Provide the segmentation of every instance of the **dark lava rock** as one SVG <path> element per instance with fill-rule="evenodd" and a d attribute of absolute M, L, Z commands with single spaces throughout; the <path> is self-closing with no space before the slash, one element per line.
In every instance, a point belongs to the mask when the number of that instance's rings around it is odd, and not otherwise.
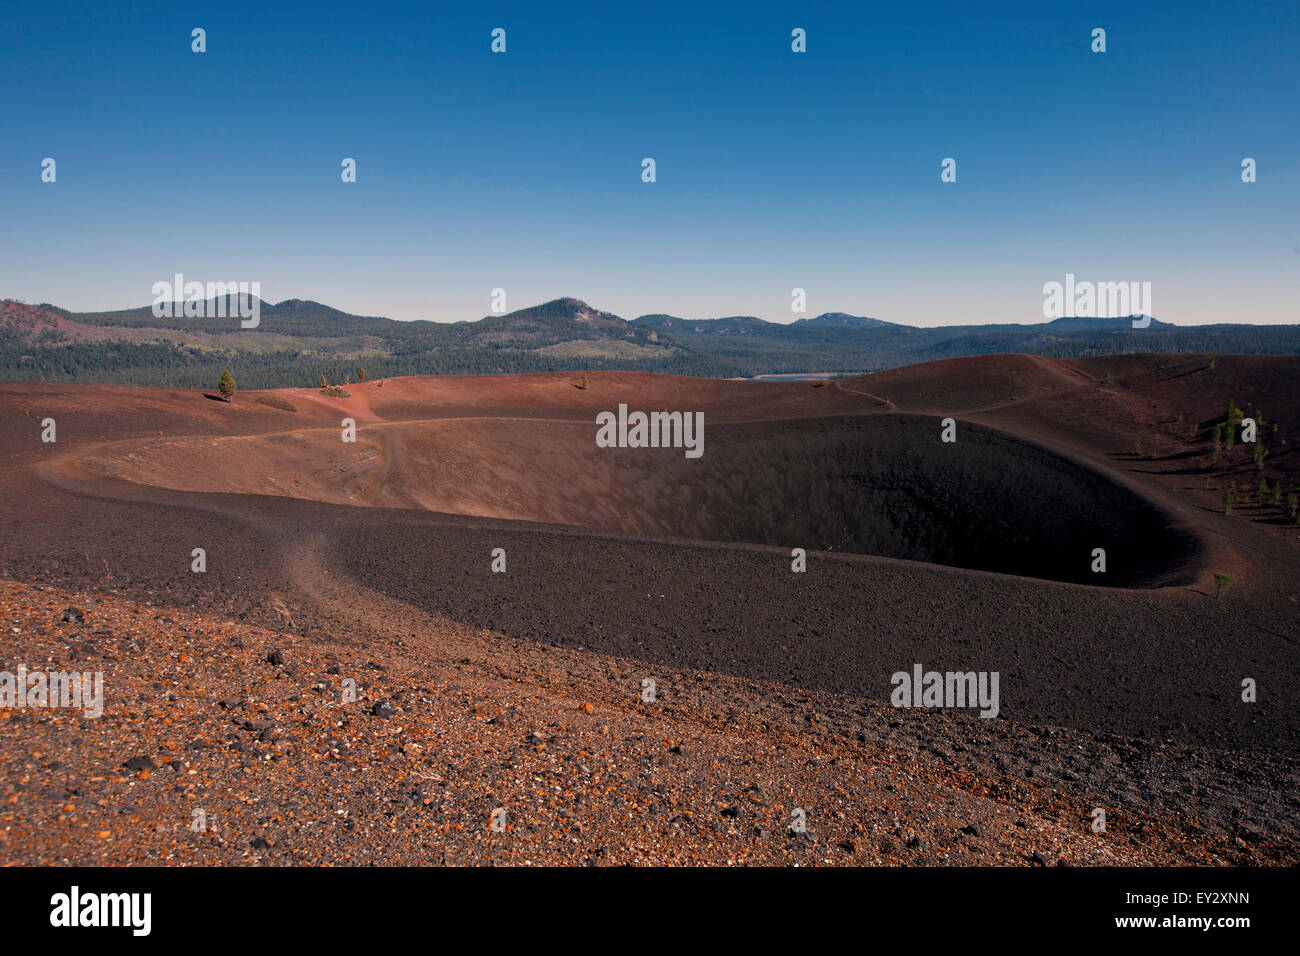
<path fill-rule="evenodd" d="M 284 658 L 282 654 L 279 650 L 275 650 L 267 655 L 266 659 L 268 663 L 277 666 L 282 666 L 284 663 Z"/>
<path fill-rule="evenodd" d="M 1048 859 L 1039 851 L 1034 851 L 1032 855 L 1034 862 L 1042 866 L 1048 866 Z"/>
<path fill-rule="evenodd" d="M 428 792 L 424 784 L 418 784 L 400 800 L 404 807 L 410 808 L 419 805 L 424 805 L 429 798 Z"/>
<path fill-rule="evenodd" d="M 395 707 L 390 701 L 379 701 L 374 704 L 371 711 L 372 715 L 382 718 L 387 718 L 392 716 L 397 712 Z"/>
<path fill-rule="evenodd" d="M 982 835 L 982 832 L 978 824 L 972 823 L 961 828 L 961 832 L 968 835 L 978 837 Z"/>
<path fill-rule="evenodd" d="M 76 624 L 80 624 L 84 623 L 84 612 L 76 608 L 69 607 L 64 610 L 62 616 L 61 621 Z"/>
<path fill-rule="evenodd" d="M 121 766 L 132 772 L 139 772 L 143 770 L 151 770 L 155 769 L 156 765 L 149 757 L 143 756 L 137 756 L 129 759 Z"/>
<path fill-rule="evenodd" d="M 739 819 L 743 817 L 743 808 L 739 806 L 728 806 L 721 809 L 721 816 Z"/>

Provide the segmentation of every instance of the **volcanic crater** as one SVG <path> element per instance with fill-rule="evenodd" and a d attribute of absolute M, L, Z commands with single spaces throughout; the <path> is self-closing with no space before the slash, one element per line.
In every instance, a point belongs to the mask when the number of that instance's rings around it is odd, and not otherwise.
<path fill-rule="evenodd" d="M 446 419 L 374 423 L 360 428 L 356 443 L 344 443 L 334 427 L 184 441 L 176 438 L 143 439 L 88 456 L 83 463 L 105 475 L 187 491 L 269 494 L 331 502 L 571 525 L 608 531 L 874 555 L 1045 579 L 1117 587 L 1156 587 L 1191 583 L 1202 548 L 1198 539 L 1145 498 L 1085 464 L 997 430 L 962 421 L 956 442 L 941 442 L 942 420 L 927 414 L 879 414 L 761 422 L 722 422 L 707 428 L 704 457 L 690 460 L 678 449 L 598 449 L 594 424 L 560 420 Z M 1105 550 L 1105 574 L 1093 571 L 1097 548 Z"/>

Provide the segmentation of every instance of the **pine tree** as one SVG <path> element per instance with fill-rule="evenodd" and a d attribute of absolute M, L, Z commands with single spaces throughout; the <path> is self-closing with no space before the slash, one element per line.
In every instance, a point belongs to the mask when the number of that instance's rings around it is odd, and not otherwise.
<path fill-rule="evenodd" d="M 236 383 L 228 369 L 223 372 L 218 385 L 218 389 L 224 399 L 228 402 L 232 401 L 237 389 Z"/>

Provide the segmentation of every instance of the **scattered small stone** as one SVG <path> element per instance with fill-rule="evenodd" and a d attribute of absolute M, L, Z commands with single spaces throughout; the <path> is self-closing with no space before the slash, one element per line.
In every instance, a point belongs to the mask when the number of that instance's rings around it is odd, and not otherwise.
<path fill-rule="evenodd" d="M 382 718 L 388 718 L 392 716 L 396 713 L 396 708 L 391 701 L 379 701 L 374 704 L 371 710 L 372 715 Z"/>

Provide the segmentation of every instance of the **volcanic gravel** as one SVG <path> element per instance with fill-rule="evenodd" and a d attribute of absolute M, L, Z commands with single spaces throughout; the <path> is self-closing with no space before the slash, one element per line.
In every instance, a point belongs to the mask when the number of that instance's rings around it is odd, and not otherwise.
<path fill-rule="evenodd" d="M 698 672 L 657 670 L 655 700 L 643 700 L 644 666 L 630 661 L 544 647 L 458 627 L 409 642 L 312 639 L 100 593 L 0 582 L 8 656 L 47 670 L 103 671 L 105 710 L 99 719 L 55 708 L 0 709 L 0 859 L 7 863 L 147 864 L 1008 864 L 1272 863 L 1294 859 L 1296 834 L 1272 834 L 1230 814 L 1191 818 L 1169 802 L 1226 784 L 1268 789 L 1276 767 L 1244 768 L 1168 746 L 1147 751 L 1129 743 L 1001 723 L 992 734 L 977 718 L 911 714 L 832 695 L 800 693 Z M 1106 808 L 1105 832 L 1090 827 L 1095 806 Z M 1163 778 L 1181 766 L 1189 769 L 1173 787 Z M 82 620 L 63 620 L 71 606 Z"/>

